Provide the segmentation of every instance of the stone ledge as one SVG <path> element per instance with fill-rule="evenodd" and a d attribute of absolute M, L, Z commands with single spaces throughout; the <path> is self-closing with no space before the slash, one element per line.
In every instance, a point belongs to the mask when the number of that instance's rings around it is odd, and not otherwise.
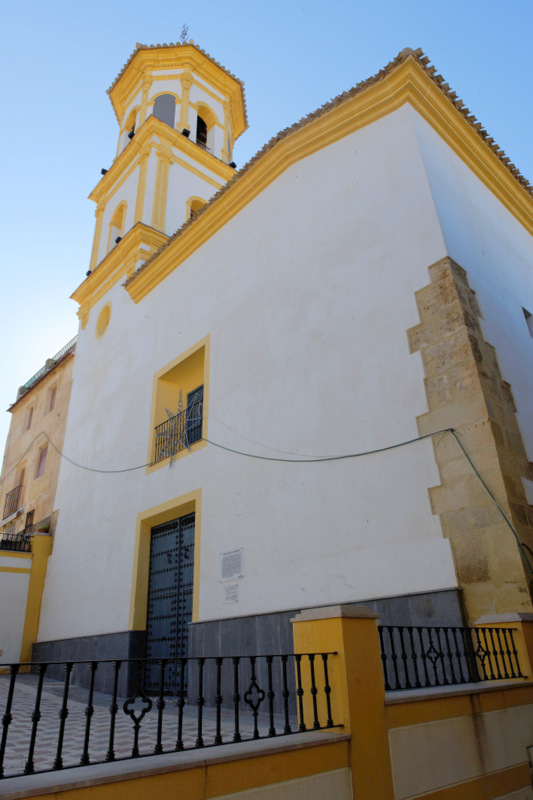
<path fill-rule="evenodd" d="M 19 800 L 94 786 L 183 771 L 190 769 L 205 768 L 220 764 L 284 752 L 288 752 L 325 745 L 341 743 L 350 741 L 350 735 L 341 733 L 336 734 L 329 731 L 313 731 L 266 739 L 257 740 L 154 756 L 150 756 L 107 763 L 103 763 L 21 777 L 3 779 L 1 783 L 1 800 Z"/>

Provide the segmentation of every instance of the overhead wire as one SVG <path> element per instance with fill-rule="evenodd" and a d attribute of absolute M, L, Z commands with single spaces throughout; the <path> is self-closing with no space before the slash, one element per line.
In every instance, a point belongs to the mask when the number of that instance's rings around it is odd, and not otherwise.
<path fill-rule="evenodd" d="M 303 458 L 286 458 L 279 456 L 270 456 L 251 453 L 226 446 L 204 437 L 200 440 L 214 447 L 240 456 L 263 461 L 283 463 L 324 463 L 359 458 L 389 451 L 437 436 L 441 437 L 437 443 L 436 447 L 440 444 L 443 438 L 448 434 L 453 437 L 477 478 L 493 503 L 499 511 L 515 538 L 522 560 L 532 574 L 533 567 L 525 551 L 527 549 L 533 557 L 533 551 L 526 543 L 522 542 L 518 533 L 510 518 L 497 500 L 477 468 L 460 439 L 456 431 L 452 428 L 447 428 L 390 445 L 366 451 L 330 456 L 307 456 Z M 11 475 L 23 460 L 39 437 L 44 436 L 53 449 L 64 459 L 75 467 L 94 473 L 107 474 L 118 474 L 132 472 L 152 466 L 157 462 L 149 462 L 131 467 L 115 469 L 108 469 L 96 468 L 81 464 L 70 458 L 59 449 L 50 438 L 46 432 L 40 431 L 34 438 L 16 464 L 3 478 L 3 482 Z"/>

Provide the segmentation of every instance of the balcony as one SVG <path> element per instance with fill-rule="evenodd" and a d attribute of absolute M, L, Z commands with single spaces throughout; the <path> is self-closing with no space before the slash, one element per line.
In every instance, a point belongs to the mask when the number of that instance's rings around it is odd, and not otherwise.
<path fill-rule="evenodd" d="M 24 533 L 14 534 L 2 533 L 0 536 L 0 551 L 31 552 L 31 533 Z"/>
<path fill-rule="evenodd" d="M 193 402 L 188 408 L 171 417 L 165 422 L 155 427 L 155 453 L 154 464 L 167 458 L 171 458 L 184 449 L 189 449 L 192 444 L 202 439 L 203 402 Z"/>
<path fill-rule="evenodd" d="M 3 517 L 4 521 L 5 519 L 18 511 L 20 507 L 20 502 L 22 498 L 23 487 L 22 483 L 6 494 L 4 505 Z"/>

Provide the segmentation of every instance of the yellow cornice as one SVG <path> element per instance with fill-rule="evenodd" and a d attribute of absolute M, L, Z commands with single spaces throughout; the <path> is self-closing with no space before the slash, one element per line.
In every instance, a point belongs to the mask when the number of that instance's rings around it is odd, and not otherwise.
<path fill-rule="evenodd" d="M 223 97 L 228 99 L 231 105 L 234 124 L 234 139 L 239 136 L 247 129 L 247 123 L 243 87 L 241 82 L 201 50 L 192 44 L 151 47 L 140 46 L 132 55 L 120 74 L 108 91 L 117 119 L 121 125 L 127 107 L 131 102 L 135 94 L 141 90 L 143 82 L 152 80 L 152 71 L 170 69 L 186 69 L 194 72 L 218 91 Z M 175 74 L 168 77 L 176 78 Z"/>
<path fill-rule="evenodd" d="M 87 323 L 90 310 L 117 282 L 134 269 L 137 261 L 142 257 L 147 258 L 165 243 L 169 237 L 139 221 L 108 254 L 95 269 L 72 294 L 71 298 L 79 304 L 78 315 L 84 329 Z"/>
<path fill-rule="evenodd" d="M 491 145 L 479 131 L 480 125 L 473 124 L 471 118 L 464 114 L 448 91 L 410 50 L 377 76 L 339 98 L 273 139 L 232 181 L 217 193 L 192 222 L 186 223 L 160 252 L 156 254 L 124 284 L 136 304 L 280 175 L 296 162 L 387 115 L 409 102 L 488 188 L 529 232 L 533 234 L 533 198 Z"/>
<path fill-rule="evenodd" d="M 89 199 L 97 203 L 107 202 L 108 198 L 112 196 L 125 175 L 130 174 L 140 161 L 148 156 L 150 151 L 159 147 L 160 143 L 152 141 L 152 137 L 156 135 L 164 142 L 192 158 L 199 164 L 220 178 L 220 183 L 225 183 L 236 174 L 234 170 L 222 161 L 152 115 L 146 119 L 133 138 L 114 161 L 109 169 L 89 195 Z M 216 185 L 211 176 L 202 174 L 199 170 L 195 171 L 212 184 Z M 179 162 L 186 166 L 191 166 L 184 162 Z M 173 155 L 173 160 L 178 161 L 177 157 Z"/>

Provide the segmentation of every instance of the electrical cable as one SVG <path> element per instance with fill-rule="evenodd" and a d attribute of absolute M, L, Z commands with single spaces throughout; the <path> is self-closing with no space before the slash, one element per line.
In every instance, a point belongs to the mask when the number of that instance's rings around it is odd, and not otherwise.
<path fill-rule="evenodd" d="M 513 524 L 502 507 L 498 502 L 476 467 L 459 438 L 458 435 L 454 429 L 449 429 L 449 433 L 452 435 L 471 467 L 479 481 L 489 496 L 500 512 L 506 523 L 515 537 L 520 554 L 523 561 L 531 573 L 533 573 L 533 568 L 530 561 L 523 548 L 526 547 L 531 553 L 531 548 L 526 544 L 522 542 Z"/>
<path fill-rule="evenodd" d="M 453 428 L 448 428 L 437 431 L 408 440 L 368 451 L 330 456 L 295 458 L 287 458 L 249 453 L 226 446 L 206 438 L 200 439 L 210 445 L 231 453 L 245 457 L 263 461 L 287 463 L 322 463 L 357 458 L 389 451 L 420 441 L 441 435 L 438 446 L 446 434 L 451 434 L 481 484 L 499 511 L 515 538 L 522 560 L 532 574 L 533 568 L 524 548 L 528 550 L 533 556 L 533 552 L 527 544 L 522 542 L 516 529 L 484 480 Z M 71 464 L 81 469 L 95 473 L 106 474 L 115 474 L 126 473 L 153 466 L 155 461 L 132 467 L 119 469 L 99 469 L 80 464 L 67 456 L 59 449 L 45 432 L 41 431 L 34 438 L 15 466 L 4 476 L 3 483 L 7 479 L 23 460 L 35 442 L 40 436 L 44 436 L 53 449 L 64 459 Z"/>

